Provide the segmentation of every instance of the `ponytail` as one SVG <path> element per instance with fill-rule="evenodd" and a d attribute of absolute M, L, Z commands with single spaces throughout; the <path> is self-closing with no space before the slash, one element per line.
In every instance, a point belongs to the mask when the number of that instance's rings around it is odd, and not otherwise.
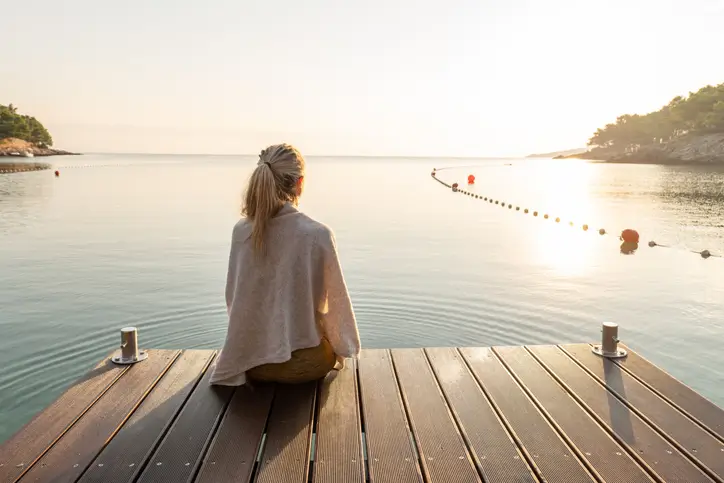
<path fill-rule="evenodd" d="M 297 184 L 304 174 L 304 160 L 301 154 L 292 146 L 285 144 L 271 146 L 262 151 L 257 165 L 249 180 L 244 199 L 242 213 L 253 222 L 251 240 L 257 253 L 263 254 L 265 250 L 265 237 L 267 228 L 271 220 L 286 202 L 298 203 L 299 194 Z"/>

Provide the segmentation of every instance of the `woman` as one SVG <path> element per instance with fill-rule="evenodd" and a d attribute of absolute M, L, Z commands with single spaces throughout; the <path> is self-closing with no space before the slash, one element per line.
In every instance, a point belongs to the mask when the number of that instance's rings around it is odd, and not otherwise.
<path fill-rule="evenodd" d="M 298 211 L 297 206 L 304 187 L 305 162 L 299 151 L 287 144 L 279 144 L 263 150 L 246 189 L 242 212 L 245 217 L 236 224 L 233 231 L 226 289 L 226 298 L 229 322 L 226 340 L 211 377 L 211 384 L 238 386 L 246 383 L 247 379 L 280 382 L 305 382 L 322 378 L 334 368 L 339 369 L 346 357 L 357 357 L 361 347 L 355 318 L 337 254 L 334 236 L 329 228 Z"/>

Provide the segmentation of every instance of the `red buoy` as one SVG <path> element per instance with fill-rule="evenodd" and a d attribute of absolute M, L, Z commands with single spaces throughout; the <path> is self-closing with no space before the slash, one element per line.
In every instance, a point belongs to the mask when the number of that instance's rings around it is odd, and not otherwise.
<path fill-rule="evenodd" d="M 638 232 L 632 229 L 626 229 L 622 231 L 621 235 L 621 239 L 626 242 L 631 243 L 638 243 L 639 241 L 639 236 Z"/>
<path fill-rule="evenodd" d="M 474 184 L 475 180 L 475 176 L 471 174 L 468 177 L 468 184 Z"/>
<path fill-rule="evenodd" d="M 58 177 L 59 177 L 59 173 L 60 174 L 58 170 L 55 171 L 55 176 Z"/>

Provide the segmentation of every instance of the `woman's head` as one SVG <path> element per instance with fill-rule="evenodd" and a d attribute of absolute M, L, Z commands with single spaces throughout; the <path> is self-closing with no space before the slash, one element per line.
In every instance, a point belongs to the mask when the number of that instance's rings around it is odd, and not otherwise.
<path fill-rule="evenodd" d="M 253 222 L 252 235 L 252 241 L 257 251 L 263 251 L 266 228 L 270 220 L 287 201 L 296 205 L 303 189 L 305 166 L 304 158 L 298 150 L 289 144 L 279 144 L 268 147 L 260 153 L 257 165 L 250 178 L 246 191 L 241 213 Z"/>

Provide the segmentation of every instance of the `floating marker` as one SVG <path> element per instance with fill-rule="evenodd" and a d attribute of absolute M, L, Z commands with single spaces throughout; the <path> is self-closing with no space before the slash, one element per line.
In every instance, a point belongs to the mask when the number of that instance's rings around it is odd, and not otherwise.
<path fill-rule="evenodd" d="M 520 207 L 516 207 L 516 211 L 520 211 Z"/>
<path fill-rule="evenodd" d="M 584 231 L 588 231 L 589 227 L 587 224 L 584 224 L 582 228 L 583 228 Z"/>
<path fill-rule="evenodd" d="M 710 251 L 708 250 L 703 250 L 700 254 L 702 258 L 706 259 L 710 257 L 711 255 Z"/>
<path fill-rule="evenodd" d="M 538 212 L 536 211 L 532 214 L 536 217 L 538 216 Z"/>
<path fill-rule="evenodd" d="M 638 243 L 639 239 L 639 235 L 638 232 L 632 229 L 626 229 L 622 231 L 621 235 L 621 239 L 626 242 L 629 243 Z"/>
<path fill-rule="evenodd" d="M 559 223 L 560 222 L 560 218 L 558 216 L 555 220 L 556 223 Z"/>
<path fill-rule="evenodd" d="M 59 177 L 60 173 L 57 169 L 54 173 L 56 177 Z"/>
<path fill-rule="evenodd" d="M 468 177 L 468 184 L 473 185 L 475 181 L 475 176 L 471 174 Z"/>
<path fill-rule="evenodd" d="M 657 243 L 654 241 L 649 241 L 648 244 L 649 247 L 653 247 L 657 246 Z"/>
<path fill-rule="evenodd" d="M 529 210 L 528 209 L 524 209 L 524 213 L 527 214 L 529 213 Z"/>
<path fill-rule="evenodd" d="M 548 219 L 549 217 L 549 215 L 548 214 L 544 214 L 544 219 Z"/>
<path fill-rule="evenodd" d="M 606 230 L 602 228 L 599 230 L 599 234 L 601 235 L 605 235 L 606 234 Z"/>

